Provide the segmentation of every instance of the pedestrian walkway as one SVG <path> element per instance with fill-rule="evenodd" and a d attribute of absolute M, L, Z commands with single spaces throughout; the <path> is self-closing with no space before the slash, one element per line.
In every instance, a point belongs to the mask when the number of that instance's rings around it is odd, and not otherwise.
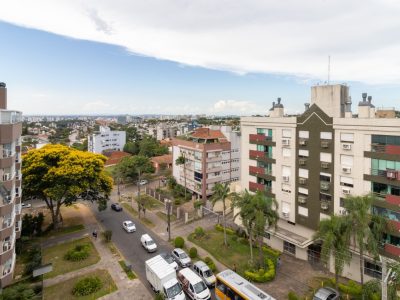
<path fill-rule="evenodd" d="M 89 273 L 97 269 L 104 269 L 108 271 L 117 286 L 118 290 L 99 299 L 135 299 L 144 300 L 151 299 L 153 297 L 139 279 L 130 280 L 122 269 L 118 262 L 122 258 L 117 254 L 112 254 L 105 243 L 100 238 L 94 239 L 92 236 L 92 241 L 101 258 L 99 262 L 93 265 L 68 273 L 59 275 L 53 278 L 44 280 L 43 286 L 46 287 L 56 284 L 69 279 Z M 80 205 L 80 211 L 86 214 L 85 220 L 86 229 L 82 232 L 68 234 L 54 238 L 50 241 L 45 241 L 42 245 L 47 247 L 86 236 L 91 236 L 88 232 L 93 232 L 93 230 L 102 231 L 96 220 L 88 208 L 84 205 Z"/>

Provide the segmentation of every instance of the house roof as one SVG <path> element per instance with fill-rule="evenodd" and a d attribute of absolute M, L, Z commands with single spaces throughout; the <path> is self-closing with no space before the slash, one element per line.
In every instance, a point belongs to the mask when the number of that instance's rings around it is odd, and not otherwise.
<path fill-rule="evenodd" d="M 219 130 L 214 130 L 207 128 L 199 128 L 195 130 L 191 135 L 192 138 L 211 139 L 224 139 L 226 138 L 223 133 Z"/>
<path fill-rule="evenodd" d="M 131 154 L 121 151 L 114 151 L 110 153 L 104 153 L 104 155 L 108 157 L 107 161 L 105 162 L 105 166 L 108 166 L 118 164 L 123 158 L 131 155 Z"/>
<path fill-rule="evenodd" d="M 150 160 L 154 163 L 162 164 L 160 163 L 171 164 L 172 164 L 173 159 L 172 154 L 167 154 L 163 155 L 150 158 L 152 159 Z"/>

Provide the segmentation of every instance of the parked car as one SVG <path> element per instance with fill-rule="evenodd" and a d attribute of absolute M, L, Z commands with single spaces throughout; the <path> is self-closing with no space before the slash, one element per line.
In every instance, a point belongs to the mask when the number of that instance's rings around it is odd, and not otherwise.
<path fill-rule="evenodd" d="M 149 252 L 155 252 L 157 250 L 157 246 L 153 239 L 147 234 L 143 234 L 140 240 L 143 247 Z"/>
<path fill-rule="evenodd" d="M 133 222 L 128 220 L 129 221 L 124 221 L 122 225 L 126 232 L 127 231 L 129 233 L 134 232 L 136 231 L 136 227 L 134 223 Z"/>
<path fill-rule="evenodd" d="M 189 268 L 184 268 L 177 272 L 179 273 L 177 275 L 178 280 L 181 284 L 184 291 L 189 297 L 190 299 L 195 300 L 211 300 L 211 294 L 209 290 L 206 285 L 200 277 Z"/>
<path fill-rule="evenodd" d="M 145 185 L 149 182 L 148 181 L 143 179 L 144 180 L 141 180 L 137 183 L 140 185 Z"/>
<path fill-rule="evenodd" d="M 160 256 L 172 267 L 176 270 L 178 269 L 178 265 L 174 260 L 174 259 L 170 253 L 164 252 L 159 254 L 161 255 Z"/>
<path fill-rule="evenodd" d="M 194 263 L 193 268 L 194 272 L 197 273 L 204 282 L 208 287 L 212 287 L 215 285 L 216 277 L 206 263 L 202 261 L 196 261 L 198 262 Z"/>
<path fill-rule="evenodd" d="M 117 203 L 112 203 L 111 205 L 111 209 L 115 211 L 121 211 L 123 210 L 121 206 Z"/>
<path fill-rule="evenodd" d="M 325 288 L 320 288 L 316 293 L 313 298 L 313 300 L 338 300 L 340 296 L 339 292 L 334 289 L 327 287 L 323 287 Z"/>
<path fill-rule="evenodd" d="M 30 208 L 33 206 L 29 203 L 22 203 L 21 206 L 21 208 Z"/>
<path fill-rule="evenodd" d="M 189 267 L 191 264 L 191 260 L 189 256 L 187 255 L 185 251 L 180 248 L 175 248 L 171 253 L 173 258 L 177 263 L 180 267 Z"/>

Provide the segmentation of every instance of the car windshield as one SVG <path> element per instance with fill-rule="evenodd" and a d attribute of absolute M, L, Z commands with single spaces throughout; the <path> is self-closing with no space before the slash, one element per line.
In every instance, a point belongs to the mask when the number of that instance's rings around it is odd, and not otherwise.
<path fill-rule="evenodd" d="M 193 285 L 196 294 L 200 293 L 206 289 L 207 288 L 203 281 L 201 281 Z"/>
<path fill-rule="evenodd" d="M 130 227 L 134 226 L 133 222 L 128 222 L 127 221 L 126 226 Z"/>
<path fill-rule="evenodd" d="M 164 254 L 163 257 L 169 264 L 173 263 L 174 261 L 172 256 L 168 254 Z"/>
<path fill-rule="evenodd" d="M 152 245 L 155 244 L 153 240 L 149 240 L 145 243 L 148 245 Z"/>
<path fill-rule="evenodd" d="M 213 274 L 211 270 L 207 270 L 203 271 L 203 273 L 204 277 L 209 277 L 213 276 Z"/>
<path fill-rule="evenodd" d="M 180 259 L 184 259 L 188 257 L 186 254 L 186 253 L 183 252 L 179 254 Z"/>
<path fill-rule="evenodd" d="M 181 284 L 176 283 L 175 285 L 166 290 L 167 296 L 168 298 L 172 298 L 176 296 L 181 293 L 182 289 L 180 285 Z"/>

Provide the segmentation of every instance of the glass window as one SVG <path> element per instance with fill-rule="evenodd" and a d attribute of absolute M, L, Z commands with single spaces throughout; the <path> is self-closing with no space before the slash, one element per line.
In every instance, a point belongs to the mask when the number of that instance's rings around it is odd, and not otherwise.
<path fill-rule="evenodd" d="M 268 129 L 262 128 L 257 128 L 257 134 L 260 134 L 265 135 L 267 130 Z"/>
<path fill-rule="evenodd" d="M 283 247 L 284 252 L 294 255 L 296 254 L 296 246 L 293 244 L 286 241 L 284 241 L 284 249 Z"/>
<path fill-rule="evenodd" d="M 381 279 L 382 275 L 382 271 L 381 266 L 373 262 L 366 260 L 364 260 L 364 274 L 368 275 L 375 278 Z"/>
<path fill-rule="evenodd" d="M 225 294 L 226 292 L 226 287 L 224 283 L 218 280 L 217 280 L 216 284 L 216 288 L 221 291 L 221 292 Z"/>

